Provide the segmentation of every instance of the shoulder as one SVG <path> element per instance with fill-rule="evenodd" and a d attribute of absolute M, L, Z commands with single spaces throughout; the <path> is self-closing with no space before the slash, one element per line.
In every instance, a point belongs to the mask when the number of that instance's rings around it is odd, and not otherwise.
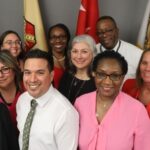
<path fill-rule="evenodd" d="M 76 106 L 74 107 L 82 107 L 86 108 L 86 106 L 90 105 L 95 102 L 93 101 L 96 100 L 96 91 L 94 91 L 86 94 L 84 94 L 77 98 L 74 105 Z"/>
<path fill-rule="evenodd" d="M 86 84 L 86 88 L 93 90 L 97 90 L 96 89 L 95 83 L 93 78 L 91 78 L 85 82 Z"/>
<path fill-rule="evenodd" d="M 136 87 L 136 79 L 128 79 L 124 82 L 122 90 L 124 91 L 129 90 Z"/>
<path fill-rule="evenodd" d="M 130 95 L 131 95 L 131 96 L 136 98 L 137 97 L 139 92 L 139 88 L 137 86 L 136 79 L 129 79 L 125 81 L 122 88 L 122 91 Z"/>
<path fill-rule="evenodd" d="M 122 104 L 123 105 L 127 108 L 125 109 L 132 110 L 133 111 L 134 109 L 134 111 L 142 108 L 143 110 L 144 106 L 144 105 L 136 99 L 127 94 L 123 92 L 119 92 L 118 99 L 119 97 L 119 100 Z"/>
<path fill-rule="evenodd" d="M 72 79 L 73 77 L 73 75 L 67 71 L 65 71 L 61 79 L 61 83 L 62 81 L 66 81 L 67 79 L 67 81 Z"/>
<path fill-rule="evenodd" d="M 120 98 L 118 99 L 120 99 L 118 105 L 120 107 L 118 107 L 120 114 L 123 114 L 124 118 L 128 119 L 128 122 L 131 122 L 138 130 L 138 132 L 141 127 L 142 131 L 142 132 L 146 129 L 147 131 L 145 132 L 149 132 L 150 126 L 150 122 L 148 114 L 143 104 L 139 101 L 126 94 L 122 92 L 119 93 Z"/>
<path fill-rule="evenodd" d="M 51 92 L 50 94 L 49 92 L 49 99 L 53 100 L 52 101 L 51 105 L 54 105 L 55 108 L 58 108 L 56 109 L 63 112 L 64 111 L 71 111 L 75 113 L 76 113 L 76 111 L 72 104 L 71 104 L 67 98 L 60 93 L 57 89 L 53 88 Z"/>
<path fill-rule="evenodd" d="M 27 91 L 26 91 L 22 93 L 21 93 L 19 97 L 19 99 L 25 99 L 29 97 L 29 95 Z"/>
<path fill-rule="evenodd" d="M 121 40 L 122 46 L 125 46 L 127 48 L 134 49 L 132 50 L 136 53 L 142 54 L 142 49 L 141 49 L 134 45 L 128 42 Z"/>
<path fill-rule="evenodd" d="M 73 77 L 73 76 L 69 71 L 65 71 L 63 75 L 65 77 Z"/>
<path fill-rule="evenodd" d="M 26 102 L 27 104 L 29 100 L 30 101 L 32 99 L 30 95 L 29 95 L 27 91 L 26 91 L 22 93 L 19 97 L 17 101 L 17 108 L 18 106 L 21 107 L 19 106 L 25 107 L 26 106 Z"/>

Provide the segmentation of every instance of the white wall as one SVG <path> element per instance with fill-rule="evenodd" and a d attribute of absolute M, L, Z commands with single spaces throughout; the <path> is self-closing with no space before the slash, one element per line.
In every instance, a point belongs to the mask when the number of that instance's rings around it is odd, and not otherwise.
<path fill-rule="evenodd" d="M 113 16 L 116 20 L 120 29 L 120 37 L 125 40 L 130 41 L 128 42 L 134 43 L 136 40 L 139 29 L 145 9 L 147 1 L 148 0 L 99 0 L 100 14 L 101 15 L 109 15 Z M 76 23 L 80 2 L 80 0 L 39 0 L 40 5 L 44 23 L 45 29 L 47 31 L 49 26 L 59 22 L 65 23 L 69 28 L 72 34 L 73 35 L 75 31 Z M 15 30 L 23 37 L 23 0 L 0 0 L 0 34 L 6 30 L 10 29 Z"/>

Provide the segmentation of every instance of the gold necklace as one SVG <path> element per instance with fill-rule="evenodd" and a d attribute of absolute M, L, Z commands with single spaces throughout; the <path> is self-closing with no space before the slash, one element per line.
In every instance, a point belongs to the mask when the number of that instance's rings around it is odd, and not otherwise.
<path fill-rule="evenodd" d="M 59 59 L 53 55 L 54 60 L 55 60 L 59 62 L 65 60 L 65 56 L 63 56 L 63 57 Z"/>
<path fill-rule="evenodd" d="M 102 114 L 105 114 L 107 112 L 113 103 L 113 101 L 111 102 L 104 102 L 100 101 L 100 103 L 96 105 L 99 105 L 99 111 L 96 107 L 96 112 L 95 113 L 96 117 L 100 117 L 102 112 Z"/>

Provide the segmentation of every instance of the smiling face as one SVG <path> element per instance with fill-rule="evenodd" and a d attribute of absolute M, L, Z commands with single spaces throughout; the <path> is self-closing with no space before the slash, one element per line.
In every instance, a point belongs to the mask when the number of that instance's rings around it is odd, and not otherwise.
<path fill-rule="evenodd" d="M 118 31 L 119 33 L 118 29 L 113 22 L 109 19 L 104 19 L 106 20 L 101 20 L 97 23 L 96 28 L 97 30 L 97 34 L 100 40 L 100 43 L 107 49 L 113 49 L 115 46 L 118 40 Z"/>
<path fill-rule="evenodd" d="M 67 45 L 67 36 L 65 32 L 62 28 L 56 27 L 52 29 L 50 35 L 49 34 L 50 40 L 49 38 L 49 43 L 52 49 L 52 52 L 55 53 L 64 53 L 64 51 Z"/>
<path fill-rule="evenodd" d="M 41 96 L 46 93 L 50 86 L 53 79 L 53 70 L 51 73 L 48 68 L 48 63 L 45 59 L 39 58 L 29 58 L 25 61 L 24 68 L 24 72 L 23 79 L 25 88 L 26 88 L 30 95 L 34 97 L 35 98 L 37 98 Z"/>
<path fill-rule="evenodd" d="M 94 76 L 97 89 L 98 95 L 102 98 L 107 98 L 114 99 L 118 93 L 120 89 L 120 87 L 123 81 L 124 76 L 121 76 L 122 72 L 121 68 L 117 60 L 113 59 L 108 59 L 110 58 L 106 59 L 100 60 L 97 66 L 96 70 L 93 74 Z M 104 79 L 100 78 L 101 77 L 96 74 L 98 73 L 96 72 L 105 74 L 108 76 Z M 112 77 L 117 76 L 121 77 L 116 80 L 113 80 L 109 78 L 111 77 L 107 75 L 111 75 L 114 76 Z"/>
<path fill-rule="evenodd" d="M 4 64 L 0 62 L 0 89 L 8 89 L 8 87 L 9 87 L 13 84 L 15 84 L 15 74 L 13 70 Z"/>
<path fill-rule="evenodd" d="M 85 69 L 87 70 L 93 59 L 93 53 L 88 44 L 84 42 L 79 42 L 81 43 L 74 43 L 71 50 L 71 60 L 74 65 L 77 69 L 77 70 L 79 69 L 83 70 L 81 69 Z"/>
<path fill-rule="evenodd" d="M 142 60 L 140 64 L 140 73 L 141 77 L 145 83 L 150 83 L 150 50 L 148 53 L 147 51 L 144 55 Z"/>
<path fill-rule="evenodd" d="M 12 33 L 11 33 L 7 35 L 4 39 L 1 49 L 3 50 L 4 49 L 8 49 L 12 55 L 16 58 L 18 57 L 21 52 L 21 42 L 18 37 L 18 36 Z"/>

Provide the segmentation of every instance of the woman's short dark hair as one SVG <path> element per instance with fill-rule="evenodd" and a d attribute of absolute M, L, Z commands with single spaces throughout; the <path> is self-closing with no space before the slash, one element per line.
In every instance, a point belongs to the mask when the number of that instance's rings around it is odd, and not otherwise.
<path fill-rule="evenodd" d="M 101 63 L 102 60 L 107 59 L 115 59 L 117 61 L 121 68 L 123 76 L 124 74 L 125 76 L 128 70 L 128 66 L 127 62 L 123 56 L 117 52 L 116 52 L 113 50 L 107 50 L 103 52 L 98 54 L 94 59 L 93 64 L 93 68 L 91 69 L 95 72 L 99 63 Z"/>

